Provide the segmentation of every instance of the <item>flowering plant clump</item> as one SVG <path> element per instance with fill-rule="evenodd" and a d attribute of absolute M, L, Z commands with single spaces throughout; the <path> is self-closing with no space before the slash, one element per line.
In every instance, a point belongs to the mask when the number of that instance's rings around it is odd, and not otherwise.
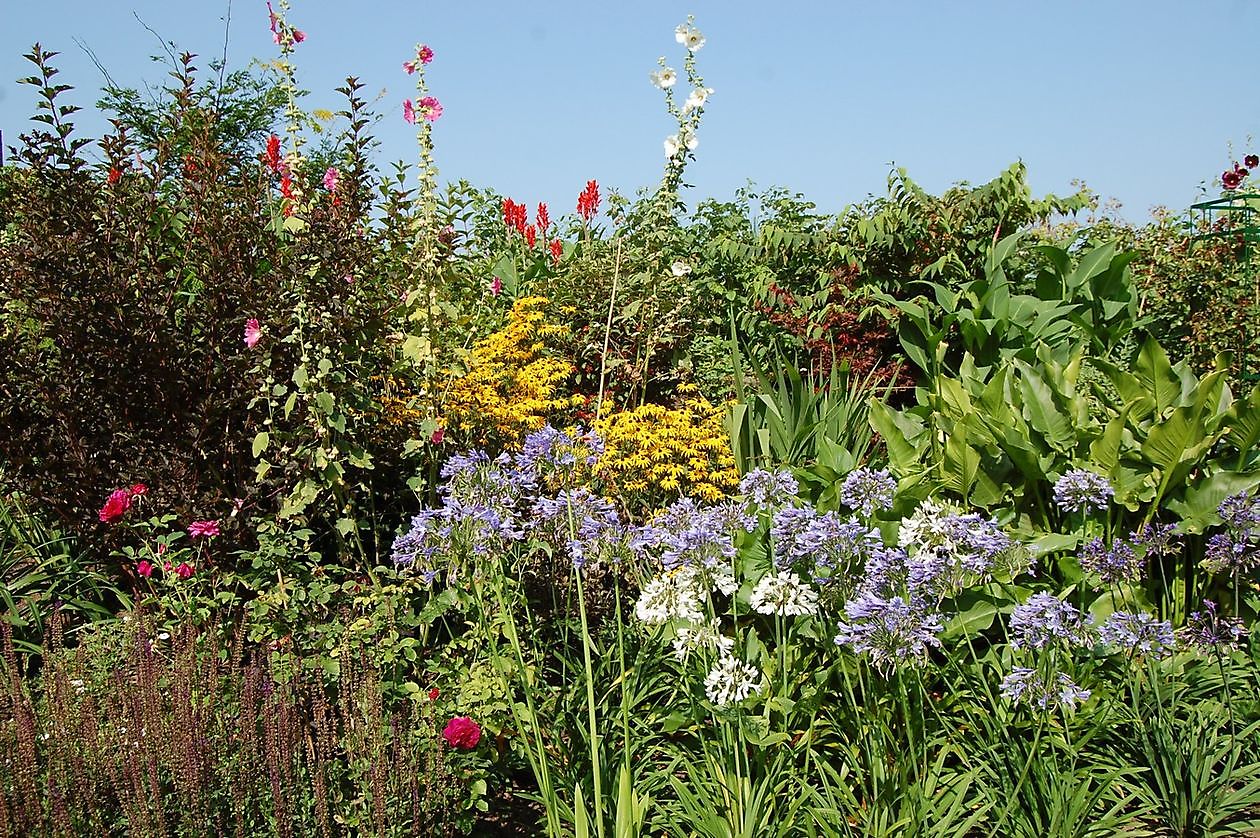
<path fill-rule="evenodd" d="M 466 373 L 453 382 L 445 404 L 446 417 L 450 425 L 481 444 L 493 440 L 509 445 L 519 442 L 525 435 L 542 427 L 547 419 L 579 404 L 580 397 L 560 395 L 559 388 L 572 370 L 571 364 L 549 354 L 548 345 L 555 338 L 565 333 L 565 327 L 547 323 L 547 299 L 540 297 L 525 297 L 516 301 L 503 328 L 476 344 L 469 354 Z"/>
<path fill-rule="evenodd" d="M 681 403 L 673 409 L 649 403 L 633 410 L 614 413 L 596 422 L 595 428 L 606 444 L 606 455 L 601 461 L 599 476 L 610 485 L 616 494 L 639 509 L 649 508 L 680 496 L 685 496 L 708 502 L 719 501 L 738 486 L 739 479 L 723 422 L 726 413 L 690 387 L 683 387 Z"/>

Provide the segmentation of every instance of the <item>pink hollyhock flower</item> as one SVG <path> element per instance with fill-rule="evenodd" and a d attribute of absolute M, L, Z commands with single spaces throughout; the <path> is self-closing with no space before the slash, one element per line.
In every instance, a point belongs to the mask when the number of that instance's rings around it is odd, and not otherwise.
<path fill-rule="evenodd" d="M 482 732 L 480 726 L 469 717 L 465 716 L 458 716 L 449 720 L 442 733 L 443 738 L 451 747 L 462 750 L 471 750 L 475 748 L 480 740 Z"/>
<path fill-rule="evenodd" d="M 1242 179 L 1237 171 L 1227 171 L 1222 174 L 1221 179 L 1223 187 L 1228 190 L 1236 189 L 1240 184 Z"/>
<path fill-rule="evenodd" d="M 402 67 L 407 74 L 414 74 L 417 68 L 417 62 L 409 60 L 402 63 Z"/>
<path fill-rule="evenodd" d="M 261 338 L 261 330 L 259 321 L 255 318 L 251 318 L 247 320 L 244 331 L 244 341 L 247 347 L 251 349 L 254 348 Z"/>
<path fill-rule="evenodd" d="M 1244 157 L 1244 166 L 1250 169 L 1255 169 L 1260 168 L 1260 156 L 1253 154 L 1249 154 Z"/>
<path fill-rule="evenodd" d="M 194 567 L 186 562 L 182 562 L 175 568 L 175 573 L 182 579 L 187 579 L 193 576 L 195 572 Z"/>
<path fill-rule="evenodd" d="M 136 567 L 136 572 L 141 576 L 148 578 L 150 577 L 155 569 L 154 565 L 146 560 L 141 560 Z"/>
<path fill-rule="evenodd" d="M 434 122 L 442 116 L 443 110 L 442 106 L 436 98 L 431 96 L 427 96 L 420 99 L 417 104 L 423 117 L 430 122 Z"/>
<path fill-rule="evenodd" d="M 279 44 L 279 17 L 275 13 L 269 0 L 266 5 L 267 5 L 270 21 L 270 29 L 273 35 L 273 41 Z"/>
<path fill-rule="evenodd" d="M 110 524 L 114 523 L 121 519 L 131 507 L 131 493 L 125 489 L 119 489 L 112 492 L 99 512 L 99 522 Z"/>
<path fill-rule="evenodd" d="M 188 530 L 190 537 L 195 538 L 202 537 L 211 538 L 220 535 L 220 528 L 217 520 L 203 520 L 190 523 Z"/>
<path fill-rule="evenodd" d="M 434 51 L 427 45 L 421 45 L 417 53 L 417 57 L 420 62 L 424 64 L 428 64 L 431 63 L 434 57 Z"/>
<path fill-rule="evenodd" d="M 497 276 L 495 276 L 491 283 L 490 289 L 492 296 L 498 297 L 502 290 L 502 280 Z"/>
<path fill-rule="evenodd" d="M 136 497 L 141 496 L 147 493 L 148 489 L 146 485 L 142 483 L 136 483 L 130 489 L 130 493 L 133 498 Z"/>
<path fill-rule="evenodd" d="M 294 29 L 293 28 L 292 33 L 294 43 L 302 43 L 306 38 L 306 34 L 302 30 Z"/>
<path fill-rule="evenodd" d="M 329 167 L 326 171 L 323 177 L 323 183 L 326 189 L 330 192 L 335 192 L 337 187 L 339 176 L 339 172 L 337 168 L 333 167 Z"/>
<path fill-rule="evenodd" d="M 409 124 L 415 124 L 415 113 L 413 104 L 410 99 L 405 99 L 403 105 L 403 119 Z"/>

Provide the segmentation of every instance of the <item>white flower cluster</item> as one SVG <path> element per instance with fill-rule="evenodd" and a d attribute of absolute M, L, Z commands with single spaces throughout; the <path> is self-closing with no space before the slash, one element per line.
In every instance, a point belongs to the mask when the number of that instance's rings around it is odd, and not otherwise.
<path fill-rule="evenodd" d="M 723 654 L 717 663 L 705 678 L 704 684 L 707 697 L 716 705 L 725 707 L 744 700 L 760 687 L 760 675 L 756 669 L 727 654 Z"/>
<path fill-rule="evenodd" d="M 689 52 L 693 52 L 697 51 L 703 47 L 706 41 L 699 29 L 689 22 L 680 25 L 676 28 L 675 33 L 677 42 L 685 47 Z"/>
<path fill-rule="evenodd" d="M 650 625 L 659 625 L 675 620 L 697 622 L 703 619 L 701 597 L 697 575 L 692 569 L 684 567 L 672 572 L 662 574 L 654 578 L 643 587 L 636 605 L 636 616 L 642 621 Z"/>
<path fill-rule="evenodd" d="M 689 95 L 682 109 L 682 113 L 685 115 L 703 106 L 710 95 L 714 92 L 712 88 L 706 88 L 696 87 Z"/>
<path fill-rule="evenodd" d="M 753 610 L 760 614 L 782 616 L 800 616 L 816 614 L 818 607 L 818 594 L 801 580 L 794 571 L 771 572 L 762 577 L 752 592 L 750 599 L 750 604 Z"/>
<path fill-rule="evenodd" d="M 723 656 L 729 655 L 734 646 L 734 639 L 721 633 L 719 620 L 714 619 L 707 623 L 691 626 L 683 626 L 678 629 L 676 637 L 673 642 L 675 656 L 680 662 L 684 662 L 691 652 L 704 649 L 713 649 Z"/>

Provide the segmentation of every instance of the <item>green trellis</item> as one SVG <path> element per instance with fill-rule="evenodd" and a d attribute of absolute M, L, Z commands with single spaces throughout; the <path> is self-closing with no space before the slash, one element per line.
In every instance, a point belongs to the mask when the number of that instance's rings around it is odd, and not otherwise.
<path fill-rule="evenodd" d="M 1260 245 L 1260 193 L 1235 193 L 1216 199 L 1192 204 L 1191 209 L 1195 217 L 1192 229 L 1202 231 L 1192 235 L 1192 241 L 1196 242 L 1215 239 L 1223 239 L 1235 242 L 1237 246 L 1236 254 L 1242 280 L 1252 288 L 1251 301 L 1240 323 L 1238 352 L 1241 374 L 1244 380 L 1260 380 L 1260 372 L 1252 369 L 1253 360 L 1250 356 L 1251 342 L 1260 324 L 1260 273 L 1253 255 Z"/>

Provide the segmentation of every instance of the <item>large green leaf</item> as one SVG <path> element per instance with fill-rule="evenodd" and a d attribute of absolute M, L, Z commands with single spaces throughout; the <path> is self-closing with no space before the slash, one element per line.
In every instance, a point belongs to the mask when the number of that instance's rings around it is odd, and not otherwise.
<path fill-rule="evenodd" d="M 1166 504 L 1167 508 L 1182 518 L 1184 530 L 1193 533 L 1200 533 L 1208 527 L 1221 523 L 1217 510 L 1221 502 L 1230 496 L 1250 490 L 1260 484 L 1260 471 L 1245 473 L 1229 471 L 1220 471 L 1188 488 L 1181 499 L 1171 499 Z"/>

